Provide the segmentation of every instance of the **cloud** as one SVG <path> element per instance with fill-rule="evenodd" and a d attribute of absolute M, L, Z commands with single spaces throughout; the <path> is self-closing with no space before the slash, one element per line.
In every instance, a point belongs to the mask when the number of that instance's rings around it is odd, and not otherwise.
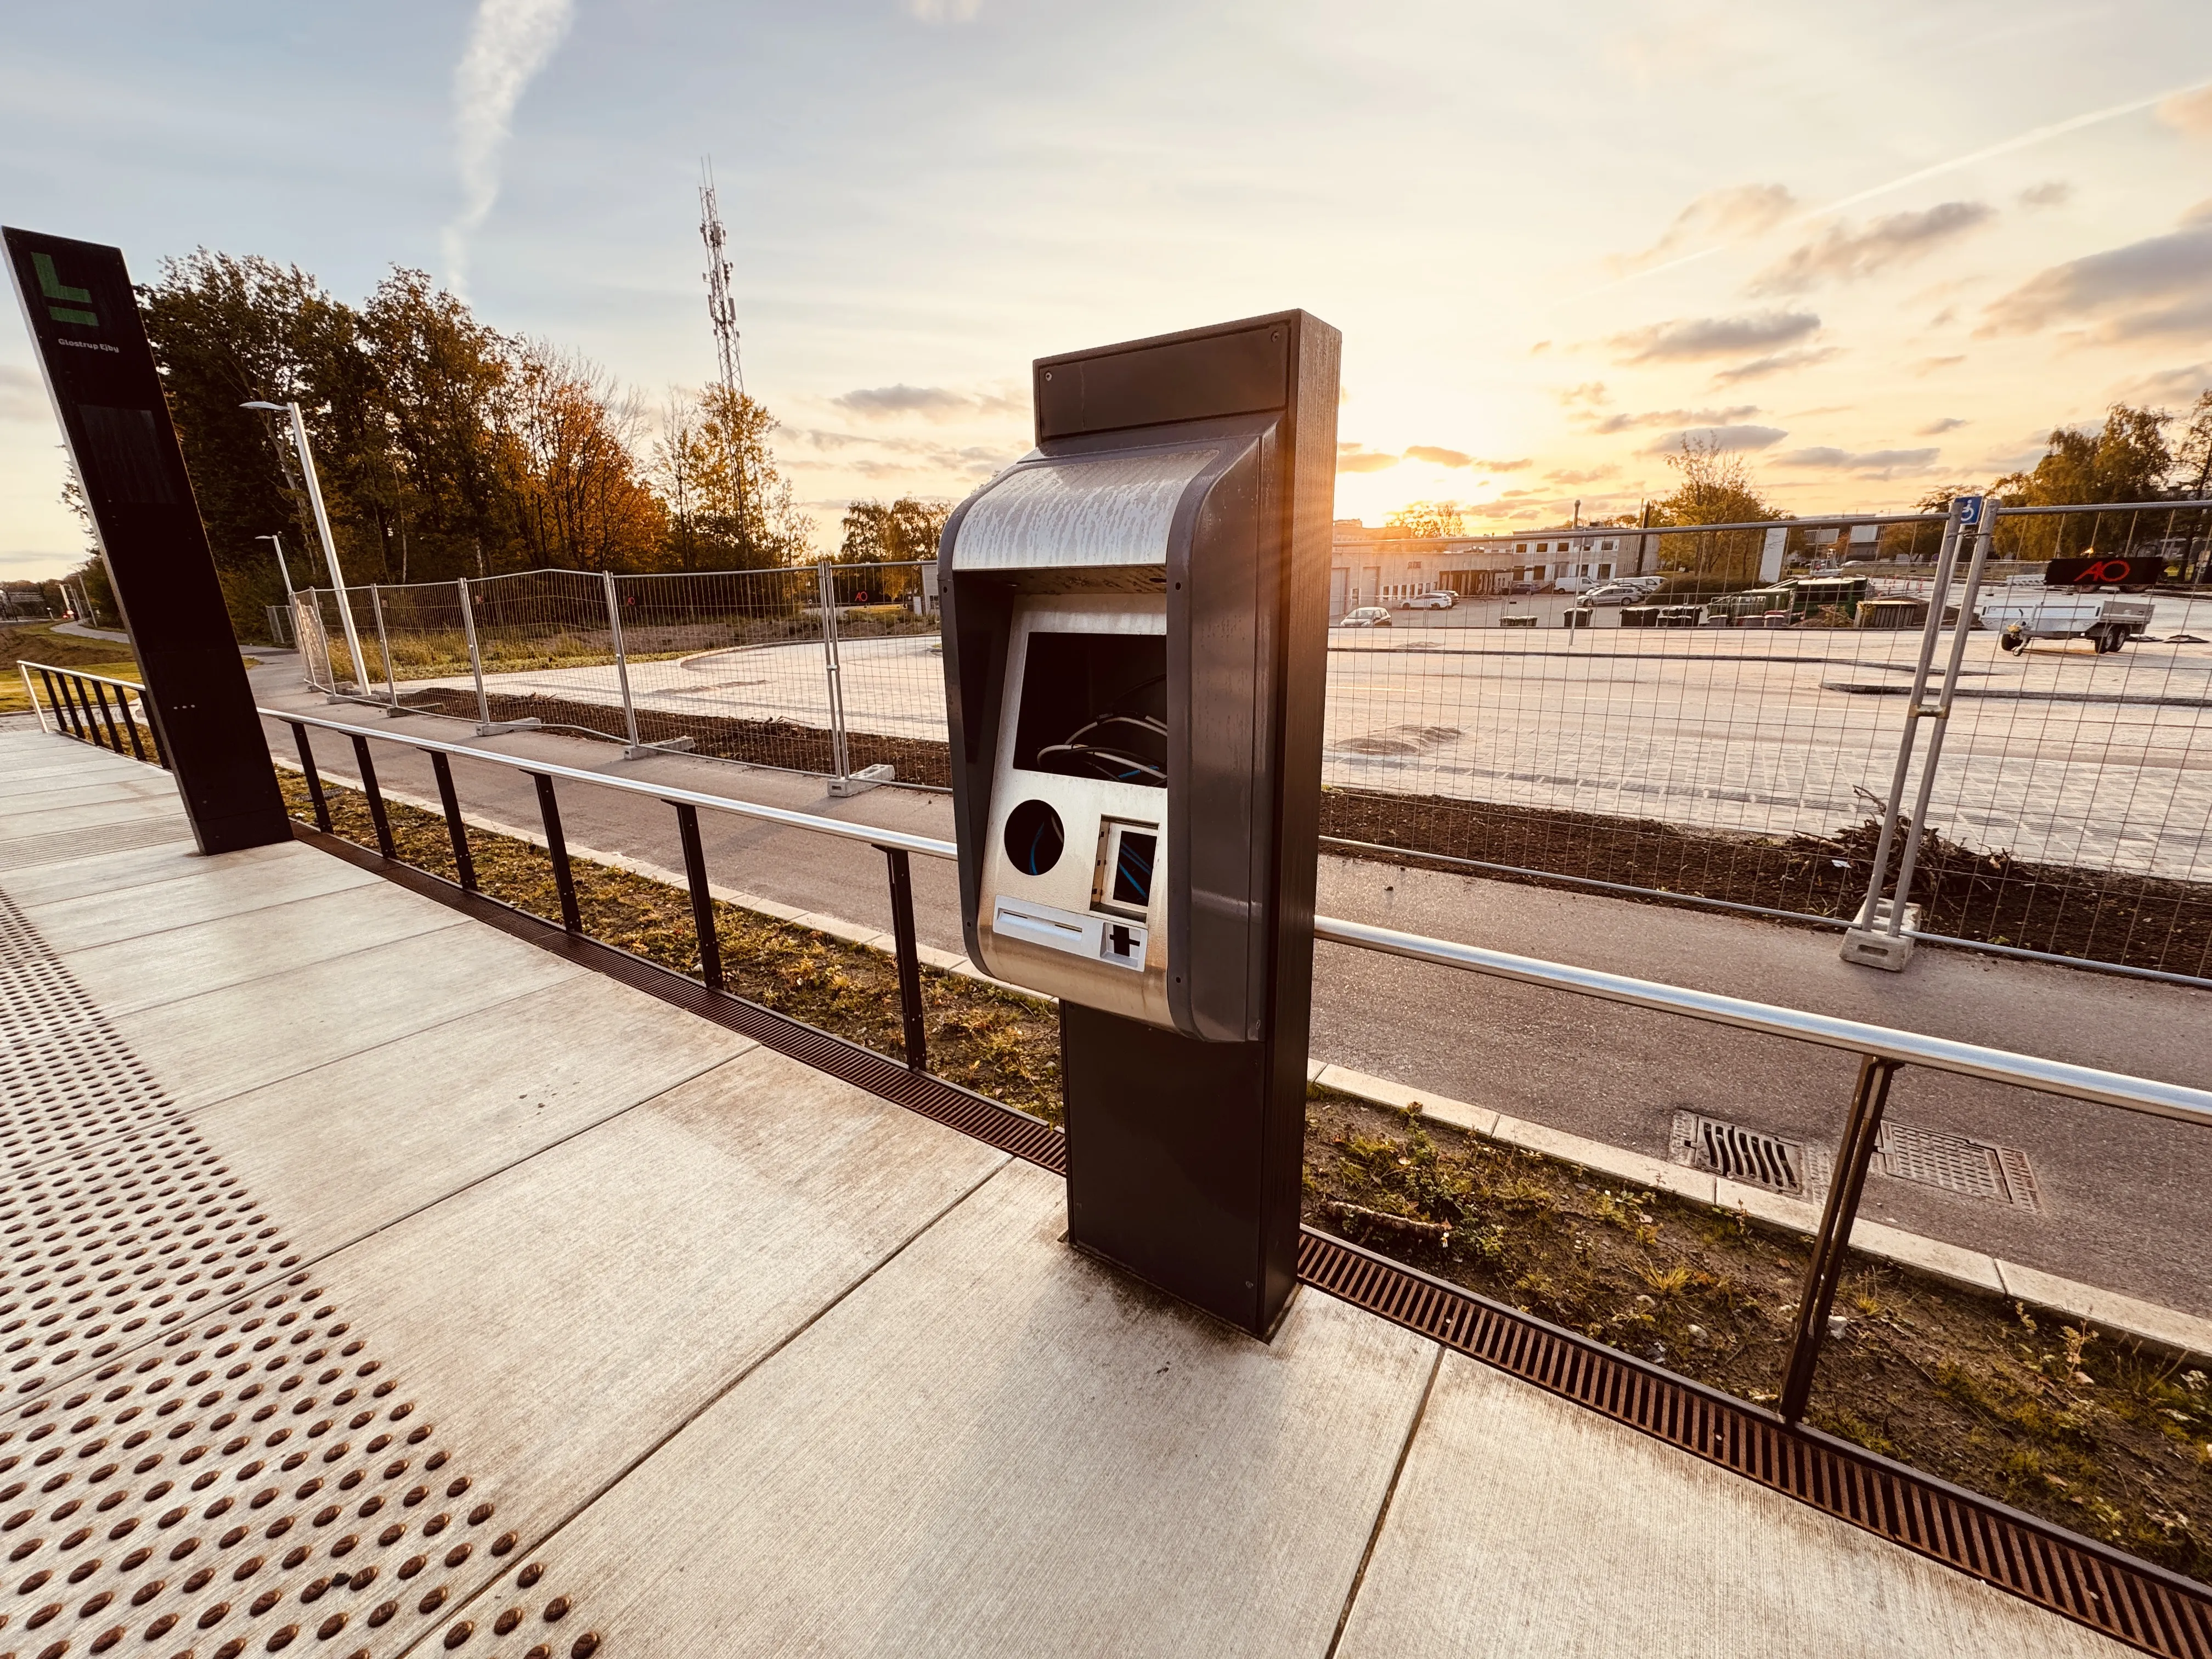
<path fill-rule="evenodd" d="M 2112 401 L 2124 402 L 2141 407 L 2157 407 L 2192 404 L 2203 390 L 2212 389 L 2212 360 L 2142 375 L 2114 389 Z"/>
<path fill-rule="evenodd" d="M 2161 101 L 2156 107 L 2156 116 L 2161 123 L 2189 137 L 2212 138 L 2212 85 L 2175 94 Z"/>
<path fill-rule="evenodd" d="M 1776 310 L 1739 317 L 1673 319 L 1610 337 L 1607 343 L 1622 355 L 1619 361 L 1629 364 L 1705 360 L 1784 345 L 1818 332 L 1821 319 L 1813 313 Z"/>
<path fill-rule="evenodd" d="M 1638 252 L 1607 257 L 1604 264 L 1614 276 L 1625 276 L 1663 262 L 1696 245 L 1740 240 L 1759 234 L 1779 222 L 1796 204 L 1791 191 L 1779 184 L 1735 185 L 1705 192 L 1690 202 L 1655 242 Z"/>
<path fill-rule="evenodd" d="M 857 389 L 830 398 L 832 404 L 848 412 L 873 419 L 919 416 L 932 422 L 944 422 L 974 416 L 1027 412 L 1028 405 L 1024 400 L 988 393 L 967 393 L 940 386 L 912 386 L 901 383 L 884 387 Z"/>
<path fill-rule="evenodd" d="M 1970 423 L 1967 420 L 1958 417 L 1944 417 L 1936 420 L 1917 429 L 1917 435 L 1938 435 L 1960 428 Z"/>
<path fill-rule="evenodd" d="M 1602 381 L 1587 381 L 1559 391 L 1555 395 L 1561 404 L 1571 407 L 1579 404 L 1597 405 L 1611 401 L 1605 385 Z"/>
<path fill-rule="evenodd" d="M 1370 473 L 1387 470 L 1398 465 L 1401 458 L 1390 453 L 1367 450 L 1364 446 L 1355 442 L 1340 442 L 1336 471 L 1340 473 Z"/>
<path fill-rule="evenodd" d="M 1816 447 L 1785 453 L 1772 458 L 1780 465 L 1807 469 L 1845 471 L 1887 477 L 1898 471 L 1923 471 L 1931 465 L 1941 452 L 1937 448 L 1893 449 L 1854 453 L 1831 447 Z"/>
<path fill-rule="evenodd" d="M 1575 486 L 1594 483 L 1615 475 L 1618 468 L 1608 466 L 1585 471 L 1555 471 L 1544 475 L 1546 483 L 1557 486 Z"/>
<path fill-rule="evenodd" d="M 2188 334 L 2212 327 L 2212 204 L 2201 204 L 2183 217 L 2181 228 L 2046 269 L 1988 306 L 1978 337 L 2033 333 L 2058 323 L 2089 323 L 2099 343 L 2175 333 Z"/>
<path fill-rule="evenodd" d="M 1816 365 L 1842 355 L 1842 347 L 1823 347 L 1771 355 L 1715 373 L 1711 382 L 1717 386 L 1725 386 Z"/>
<path fill-rule="evenodd" d="M 1586 420 L 1584 423 L 1594 434 L 1607 434 L 1655 427 L 1680 428 L 1699 426 L 1723 426 L 1735 423 L 1760 412 L 1759 405 L 1740 405 L 1718 409 L 1677 409 L 1633 413 L 1625 411 L 1598 420 Z"/>
<path fill-rule="evenodd" d="M 0 421 L 52 419 L 52 408 L 39 374 L 34 370 L 0 364 Z"/>
<path fill-rule="evenodd" d="M 905 8 L 911 17 L 924 23 L 962 23 L 973 21 L 980 11 L 980 0 L 906 0 Z"/>
<path fill-rule="evenodd" d="M 458 293 L 464 286 L 468 239 L 483 225 L 496 200 L 501 183 L 501 162 L 511 135 L 513 115 L 526 88 L 558 48 L 574 18 L 573 0 L 479 0 L 476 18 L 453 80 L 456 138 L 455 161 L 462 189 L 462 210 L 443 232 L 449 284 Z"/>
<path fill-rule="evenodd" d="M 2021 207 L 2032 210 L 2063 205 L 2072 198 L 2075 190 L 2070 183 L 2061 179 L 2052 179 L 2040 182 L 2019 192 L 2015 199 Z"/>
<path fill-rule="evenodd" d="M 1917 360 L 1907 366 L 1911 373 L 1917 376 L 1923 376 L 1954 367 L 1966 361 L 1964 354 L 1927 356 Z"/>
<path fill-rule="evenodd" d="M 1984 203 L 1953 201 L 1918 211 L 1908 211 L 1881 216 L 1859 229 L 1844 222 L 1834 224 L 1755 276 L 1747 289 L 1753 295 L 1770 296 L 1802 293 L 1824 283 L 1856 281 L 1915 260 L 1990 222 L 1996 210 Z"/>
<path fill-rule="evenodd" d="M 1768 448 L 1788 435 L 1786 429 L 1753 424 L 1729 424 L 1674 430 L 1667 433 L 1646 448 L 1646 453 L 1664 454 L 1678 451 L 1685 437 L 1693 437 L 1720 453 Z"/>
<path fill-rule="evenodd" d="M 1464 468 L 1474 464 L 1474 458 L 1464 453 L 1433 446 L 1418 445 L 1408 447 L 1403 453 L 1402 459 L 1412 461 L 1425 462 L 1449 468 Z"/>

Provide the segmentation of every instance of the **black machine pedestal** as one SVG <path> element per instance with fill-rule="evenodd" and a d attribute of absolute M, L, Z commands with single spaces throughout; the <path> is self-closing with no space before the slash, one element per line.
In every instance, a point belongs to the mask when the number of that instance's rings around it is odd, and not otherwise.
<path fill-rule="evenodd" d="M 1302 1052 L 1285 1065 L 1268 1042 L 1212 1043 L 1062 1000 L 1060 1008 L 1071 1243 L 1249 1333 L 1268 1337 L 1296 1285 L 1306 1078 Z"/>

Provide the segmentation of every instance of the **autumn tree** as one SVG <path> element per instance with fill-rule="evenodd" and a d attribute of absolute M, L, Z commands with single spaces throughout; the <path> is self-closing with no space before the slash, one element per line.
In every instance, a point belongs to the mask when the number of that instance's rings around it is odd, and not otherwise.
<path fill-rule="evenodd" d="M 1653 504 L 1650 521 L 1655 525 L 1685 526 L 1755 523 L 1786 516 L 1757 491 L 1742 452 L 1725 449 L 1715 434 L 1686 433 L 1665 460 L 1676 477 L 1675 489 Z M 1664 566 L 1708 587 L 1726 588 L 1757 580 L 1765 533 L 1756 530 L 1662 538 L 1660 543 Z"/>
<path fill-rule="evenodd" d="M 527 563 L 537 566 L 611 571 L 641 568 L 655 563 L 666 534 L 666 510 L 641 478 L 635 449 L 643 416 L 635 396 L 623 392 L 598 366 L 539 342 L 519 349 L 510 367 L 497 419 L 512 471 L 506 485 Z"/>
<path fill-rule="evenodd" d="M 678 468 L 687 482 L 689 532 L 710 568 L 766 568 L 799 562 L 808 552 L 812 525 L 796 505 L 791 484 L 781 473 L 769 441 L 779 422 L 762 404 L 747 395 L 709 385 L 682 411 L 672 411 L 672 424 L 664 433 L 654 471 L 665 481 Z"/>
<path fill-rule="evenodd" d="M 1457 501 L 1420 501 L 1411 502 L 1388 515 L 1386 525 L 1406 527 L 1414 538 L 1442 538 L 1465 536 L 1465 508 Z"/>
<path fill-rule="evenodd" d="M 2046 441 L 2046 452 L 2030 471 L 2012 473 L 1994 481 L 1988 493 L 2002 507 L 2034 507 L 2151 501 L 2160 495 L 2174 461 L 2163 434 L 2173 417 L 2164 410 L 2116 404 L 2110 408 L 2101 428 L 2087 432 L 2070 428 L 2053 428 Z M 2106 514 L 2057 514 L 1998 520 L 1998 556 L 2033 561 L 2088 553 L 2102 540 L 2106 553 L 2120 553 L 2137 526 L 2111 524 Z M 2124 544 L 2113 546 L 2108 538 L 2118 532 Z"/>

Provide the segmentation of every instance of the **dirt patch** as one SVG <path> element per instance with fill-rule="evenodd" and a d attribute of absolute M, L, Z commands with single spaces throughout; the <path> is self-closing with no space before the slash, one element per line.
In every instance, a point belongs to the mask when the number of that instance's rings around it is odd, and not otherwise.
<path fill-rule="evenodd" d="M 1309 1092 L 1304 1207 L 1307 1221 L 1480 1293 L 1751 1401 L 1771 1403 L 1786 1359 L 1808 1242 L 1729 1212 L 1634 1188 L 1540 1155 L 1492 1144 L 1419 1118 L 1316 1089 Z M 1846 1324 L 1826 1346 L 1808 1420 L 1842 1437 L 2198 1579 L 2212 1583 L 2212 1387 L 2203 1358 L 2179 1358 L 2030 1308 L 1945 1285 L 1888 1265 L 1856 1257 L 1833 1305 Z"/>
<path fill-rule="evenodd" d="M 825 775 L 834 771 L 830 732 L 786 720 L 755 720 L 638 709 L 639 738 L 647 744 L 686 737 L 693 739 L 692 752 L 734 762 Z M 854 771 L 878 763 L 891 763 L 900 781 L 950 787 L 949 750 L 945 744 L 849 732 L 848 758 Z M 617 707 L 562 698 L 490 695 L 487 698 L 494 721 L 536 717 L 550 726 L 582 730 L 627 742 L 623 711 Z M 479 713 L 474 694 L 445 687 L 402 693 L 405 705 L 473 721 Z"/>
<path fill-rule="evenodd" d="M 1668 894 L 1711 898 L 1817 916 L 1846 917 L 1863 903 L 1873 872 L 1880 823 L 1870 818 L 1825 836 L 1772 837 L 1684 830 L 1656 820 L 1333 788 L 1323 793 L 1322 834 L 1393 848 L 1355 855 L 1419 864 L 1421 853 L 1521 867 L 1540 873 L 1522 876 L 1484 872 L 1489 878 L 1542 883 L 1542 872 L 1594 879 Z M 1921 927 L 1929 933 L 2162 971 L 2203 975 L 2212 964 L 2212 884 L 2038 863 L 1962 848 L 1931 831 L 1922 839 L 1911 896 L 1924 907 Z M 1902 834 L 1890 854 L 1893 878 L 1902 853 Z"/>

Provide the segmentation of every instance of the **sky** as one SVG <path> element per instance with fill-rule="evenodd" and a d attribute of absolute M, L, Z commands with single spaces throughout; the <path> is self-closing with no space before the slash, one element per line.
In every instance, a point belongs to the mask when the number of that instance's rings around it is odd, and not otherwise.
<path fill-rule="evenodd" d="M 1481 527 L 1530 527 L 1632 511 L 1669 487 L 1663 456 L 1686 430 L 1743 453 L 1759 485 L 1792 511 L 1877 510 L 2031 464 L 2052 426 L 2095 422 L 2114 399 L 2181 408 L 2212 382 L 2212 9 L 2196 0 L 1683 3 L 1128 0 L 1110 8 L 1054 0 L 467 0 L 358 6 L 112 2 L 98 11 L 23 8 L 0 62 L 0 221 L 121 246 L 141 280 L 198 246 L 297 264 L 356 301 L 394 264 L 429 270 L 496 327 L 580 349 L 653 402 L 713 374 L 696 187 L 710 155 L 727 228 L 747 386 L 781 420 L 775 447 L 828 552 L 846 502 L 908 494 L 957 499 L 1029 447 L 1028 363 L 1036 356 L 1301 306 L 1345 333 L 1338 514 L 1376 523 L 1410 500 L 1459 500 Z M 59 439 L 18 317 L 0 315 L 0 577 L 55 574 L 77 562 L 82 539 L 60 504 Z"/>

